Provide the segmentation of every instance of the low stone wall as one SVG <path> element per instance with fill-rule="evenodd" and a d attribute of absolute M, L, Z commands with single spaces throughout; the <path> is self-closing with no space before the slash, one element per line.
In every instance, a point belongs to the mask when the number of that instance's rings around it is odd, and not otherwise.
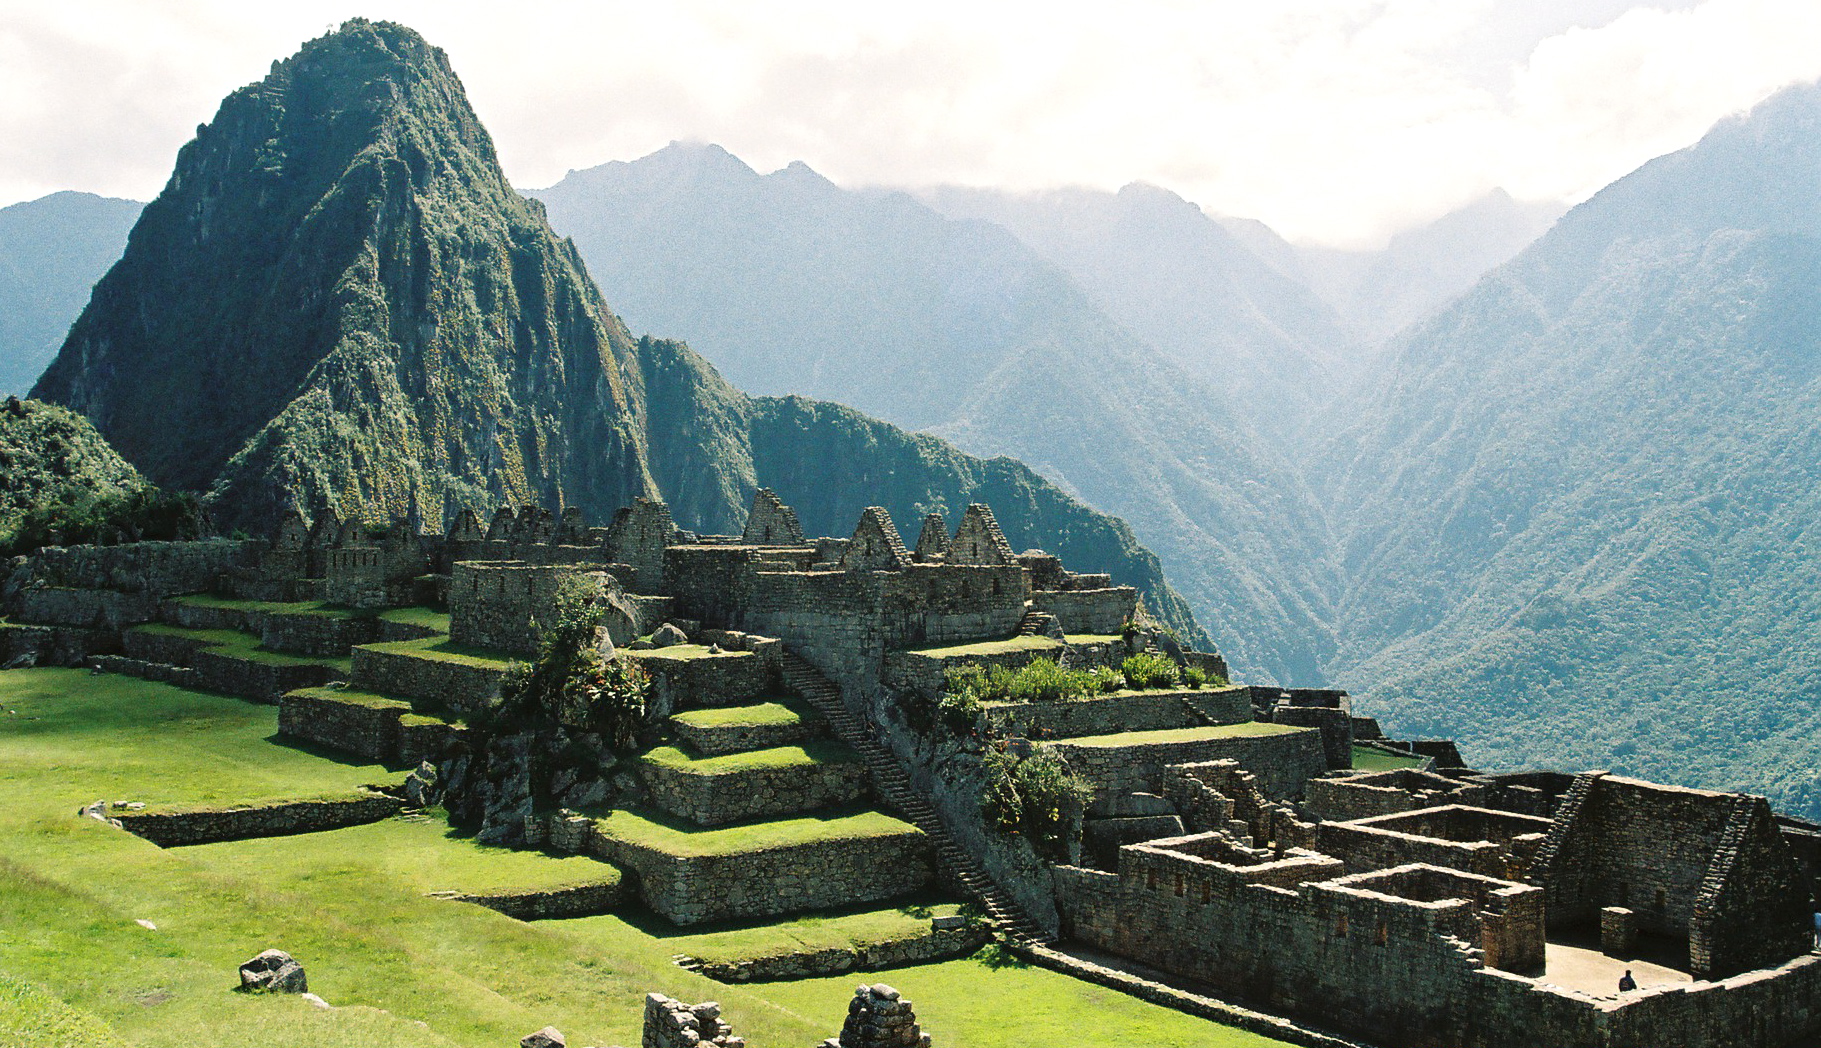
<path fill-rule="evenodd" d="M 108 630 L 93 630 L 84 628 L 0 623 L 0 667 L 17 663 L 30 665 L 71 667 L 84 665 L 92 658 L 118 652 L 120 648 L 119 634 Z"/>
<path fill-rule="evenodd" d="M 171 599 L 160 601 L 157 617 L 161 623 L 192 629 L 224 629 L 250 633 L 258 631 L 263 616 L 245 608 L 207 604 L 198 605 Z"/>
<path fill-rule="evenodd" d="M 727 855 L 673 855 L 596 833 L 589 842 L 591 854 L 636 872 L 640 899 L 657 913 L 679 926 L 741 918 L 759 918 L 889 899 L 921 889 L 933 877 L 929 841 L 920 833 L 826 841 Z"/>
<path fill-rule="evenodd" d="M 193 690 L 199 690 L 205 687 L 196 671 L 189 667 L 112 655 L 103 655 L 90 658 L 90 664 L 102 672 L 134 677 Z"/>
<path fill-rule="evenodd" d="M 466 736 L 467 728 L 433 717 L 407 713 L 400 720 L 397 752 L 394 759 L 401 765 L 414 765 L 426 761 L 436 762 L 455 744 Z"/>
<path fill-rule="evenodd" d="M 257 630 L 264 646 L 273 650 L 312 656 L 345 656 L 353 646 L 377 641 L 380 637 L 380 625 L 376 617 L 304 613 L 275 613 L 263 615 Z"/>
<path fill-rule="evenodd" d="M 289 664 L 242 658 L 215 649 L 201 648 L 193 654 L 190 661 L 205 689 L 274 705 L 288 692 L 303 688 L 320 686 L 344 675 L 331 666 L 307 663 Z"/>
<path fill-rule="evenodd" d="M 151 621 L 157 617 L 158 603 L 156 597 L 141 593 L 125 593 L 112 590 L 51 587 L 33 587 L 22 590 L 17 598 L 13 616 L 22 622 L 37 624 L 116 629 Z"/>
<path fill-rule="evenodd" d="M 214 539 L 188 542 L 143 542 L 114 546 L 53 547 L 39 550 L 32 557 L 32 578 L 52 586 L 111 590 L 148 594 L 154 597 L 212 591 L 223 574 L 256 568 L 265 542 Z"/>
<path fill-rule="evenodd" d="M 702 775 L 656 761 L 642 761 L 638 770 L 653 807 L 701 826 L 723 825 L 748 819 L 796 814 L 856 801 L 868 794 L 870 780 L 865 765 L 857 761 L 849 763 L 823 763 Z"/>
<path fill-rule="evenodd" d="M 821 729 L 820 722 L 807 718 L 792 722 L 777 724 L 733 725 L 706 727 L 692 726 L 673 719 L 669 725 L 677 736 L 697 752 L 709 756 L 746 752 L 799 742 L 818 734 Z"/>
<path fill-rule="evenodd" d="M 1131 587 L 1114 587 L 1103 589 L 1059 591 L 1033 591 L 1031 595 L 1031 611 L 1055 615 L 1066 634 L 1119 634 L 1124 623 L 1134 616 L 1137 600 L 1136 590 Z"/>
<path fill-rule="evenodd" d="M 1220 738 L 1105 746 L 1064 743 L 1051 744 L 1104 796 L 1138 792 L 1161 793 L 1165 765 L 1231 759 L 1256 778 L 1261 792 L 1275 801 L 1300 795 L 1306 781 L 1327 769 L 1319 730 L 1299 729 L 1272 735 L 1239 735 Z"/>
<path fill-rule="evenodd" d="M 1068 738 L 1125 732 L 1240 723 L 1251 721 L 1252 710 L 1247 688 L 1128 692 L 1068 701 L 993 703 L 986 707 L 987 718 L 1034 738 Z"/>
<path fill-rule="evenodd" d="M 944 675 L 947 668 L 964 664 L 977 664 L 984 667 L 998 666 L 1020 668 L 1039 658 L 1056 659 L 1067 649 L 1060 642 L 1044 643 L 1042 638 L 1032 638 L 1032 646 L 963 656 L 945 656 L 910 650 L 888 652 L 885 656 L 882 680 L 887 688 L 898 692 L 911 691 L 932 699 L 940 696 L 944 690 Z"/>
<path fill-rule="evenodd" d="M 799 951 L 733 961 L 706 961 L 690 958 L 679 963 L 717 981 L 732 983 L 782 981 L 885 969 L 945 960 L 970 955 L 991 938 L 983 924 L 971 922 L 959 928 L 929 930 L 920 936 L 854 947 Z"/>
<path fill-rule="evenodd" d="M 281 734 L 321 745 L 375 762 L 390 762 L 397 758 L 400 746 L 400 719 L 413 711 L 409 703 L 366 694 L 349 694 L 311 689 L 286 693 L 280 700 L 279 729 Z"/>
<path fill-rule="evenodd" d="M 625 652 L 652 675 L 656 692 L 656 709 L 672 711 L 693 708 L 717 708 L 744 704 L 776 688 L 775 667 L 759 655 L 749 652 L 726 652 L 709 655 L 696 645 L 679 646 L 679 653 L 665 648 Z"/>
<path fill-rule="evenodd" d="M 472 713 L 485 708 L 497 695 L 504 670 L 453 659 L 440 659 L 408 648 L 400 649 L 380 644 L 356 647 L 352 653 L 351 683 L 363 690 L 423 700 L 458 713 Z"/>
<path fill-rule="evenodd" d="M 210 646 L 210 642 L 199 636 L 175 634 L 152 630 L 128 630 L 121 635 L 123 653 L 133 659 L 188 667 L 196 653 Z"/>
<path fill-rule="evenodd" d="M 623 900 L 624 892 L 621 881 L 615 880 L 607 883 L 587 884 L 545 889 L 480 893 L 442 892 L 432 893 L 438 898 L 480 905 L 521 921 L 574 918 L 599 915 L 611 912 Z"/>
<path fill-rule="evenodd" d="M 124 812 L 114 814 L 124 828 L 165 848 L 253 838 L 292 835 L 373 823 L 396 814 L 405 804 L 400 799 L 373 792 L 346 798 L 289 802 L 235 808 Z"/>

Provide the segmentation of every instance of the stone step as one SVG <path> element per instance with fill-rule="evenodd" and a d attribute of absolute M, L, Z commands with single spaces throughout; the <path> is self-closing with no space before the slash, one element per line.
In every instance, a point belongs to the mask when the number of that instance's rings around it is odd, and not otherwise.
<path fill-rule="evenodd" d="M 795 701 L 780 700 L 742 706 L 694 710 L 673 715 L 667 720 L 671 730 L 697 753 L 713 756 L 746 752 L 810 740 L 826 734 L 827 724 L 819 714 Z"/>
<path fill-rule="evenodd" d="M 395 766 L 412 766 L 437 756 L 467 731 L 461 725 L 422 712 L 408 700 L 377 693 L 323 687 L 293 690 L 280 699 L 279 733 L 373 761 Z"/>
<path fill-rule="evenodd" d="M 462 717 L 481 711 L 498 695 L 499 687 L 512 660 L 511 655 L 458 645 L 441 636 L 414 640 L 383 642 L 358 646 L 352 650 L 351 685 L 360 690 L 428 702 Z"/>
<path fill-rule="evenodd" d="M 638 773 L 654 808 L 699 826 L 716 826 L 753 819 L 799 814 L 863 801 L 870 793 L 867 767 L 856 752 L 843 744 L 824 740 L 719 756 L 695 756 L 676 746 L 657 747 L 639 758 Z"/>

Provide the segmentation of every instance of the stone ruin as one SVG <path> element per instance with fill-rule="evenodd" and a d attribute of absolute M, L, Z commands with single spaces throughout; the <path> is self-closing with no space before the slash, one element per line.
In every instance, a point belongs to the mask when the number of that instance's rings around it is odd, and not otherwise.
<path fill-rule="evenodd" d="M 661 627 L 689 644 L 633 652 L 663 677 L 654 719 L 708 704 L 756 700 L 789 679 L 826 685 L 825 710 L 880 741 L 936 811 L 918 829 L 951 834 L 1004 900 L 1036 929 L 1011 944 L 1064 970 L 1088 972 L 1070 944 L 1153 968 L 1206 992 L 1390 1045 L 1775 1048 L 1821 1031 L 1821 957 L 1812 952 L 1815 887 L 1821 872 L 1821 827 L 1775 814 L 1761 798 L 1663 786 L 1603 773 L 1483 773 L 1444 740 L 1390 741 L 1337 690 L 1237 686 L 1132 692 L 1057 703 L 1001 703 L 985 719 L 990 735 L 936 745 L 906 726 L 905 704 L 940 693 L 944 670 L 962 661 L 1015 667 L 1042 653 L 1081 666 L 1114 665 L 1134 650 L 1152 650 L 1224 677 L 1218 654 L 1183 651 L 1159 633 L 1123 629 L 1138 613 L 1136 592 L 1038 551 L 1015 552 L 988 508 L 970 505 L 953 528 L 932 513 L 909 549 L 885 509 L 867 508 L 848 537 L 809 539 L 776 494 L 761 490 L 740 536 L 699 536 L 679 528 L 662 502 L 640 499 L 603 528 L 534 508 L 457 517 L 444 535 L 330 519 L 285 521 L 272 542 L 220 540 L 41 550 L 8 577 L 0 663 L 84 664 L 281 703 L 282 731 L 364 757 L 417 768 L 418 802 L 459 778 L 464 716 L 489 703 L 507 656 L 528 654 L 561 586 L 588 584 L 608 612 L 608 643 L 632 648 Z M 593 776 L 543 776 L 557 810 L 539 811 L 527 777 L 499 784 L 501 839 L 591 854 L 630 868 L 642 902 L 677 923 L 782 914 L 907 891 L 954 872 L 917 833 L 849 852 L 703 858 L 637 851 L 573 812 L 628 788 L 696 824 L 810 810 L 863 795 L 877 768 L 751 782 L 719 795 L 661 767 L 626 768 L 604 753 Z M 937 769 L 990 742 L 1021 753 L 1046 744 L 1092 785 L 1065 860 L 1041 864 L 980 830 L 976 795 L 948 791 Z M 922 1044 L 910 1007 L 881 985 L 858 992 L 838 1045 Z M 645 1044 L 738 1044 L 717 1014 L 653 997 Z M 184 630 L 244 629 L 285 659 L 243 659 L 172 636 Z M 359 613 L 334 616 L 181 604 L 176 594 L 214 594 L 246 602 L 327 602 Z M 739 752 L 801 737 L 678 729 L 701 752 Z M 403 799 L 363 797 L 302 816 L 322 825 L 396 809 Z M 599 894 L 512 902 L 531 917 L 612 903 Z M 448 608 L 447 637 L 388 613 L 425 603 Z M 320 658 L 352 656 L 351 695 L 331 688 Z M 214 823 L 193 817 L 169 832 L 205 840 Z M 1616 971 L 1642 970 L 1639 991 L 1616 993 Z M 1356 754 L 1404 765 L 1390 771 L 1354 770 Z M 497 655 L 436 658 L 426 644 Z"/>
<path fill-rule="evenodd" d="M 839 1036 L 825 1040 L 820 1048 L 929 1048 L 931 1041 L 930 1035 L 922 1033 L 910 1002 L 903 999 L 897 990 L 883 983 L 859 986 L 850 1002 L 848 1015 Z"/>

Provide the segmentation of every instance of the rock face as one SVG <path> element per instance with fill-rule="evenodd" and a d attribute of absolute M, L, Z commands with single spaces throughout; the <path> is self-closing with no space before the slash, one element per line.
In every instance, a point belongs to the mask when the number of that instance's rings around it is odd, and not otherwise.
<path fill-rule="evenodd" d="M 239 969 L 242 990 L 250 992 L 275 992 L 301 994 L 308 993 L 307 980 L 303 966 L 287 953 L 272 948 L 263 952 L 241 965 Z"/>

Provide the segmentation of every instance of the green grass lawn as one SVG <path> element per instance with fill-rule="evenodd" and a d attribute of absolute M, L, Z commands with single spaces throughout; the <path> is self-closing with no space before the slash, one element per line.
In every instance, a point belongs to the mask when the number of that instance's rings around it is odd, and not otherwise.
<path fill-rule="evenodd" d="M 676 723 L 694 728 L 753 727 L 767 727 L 800 724 L 805 720 L 804 713 L 783 702 L 774 701 L 750 705 L 688 711 L 674 715 L 671 719 Z"/>
<path fill-rule="evenodd" d="M 574 922 L 519 922 L 490 910 L 426 898 L 427 889 L 568 881 L 573 860 L 499 853 L 450 836 L 438 825 L 397 820 L 317 834 L 168 850 L 76 814 L 78 806 L 99 798 L 185 803 L 220 803 L 323 794 L 386 778 L 384 768 L 348 763 L 274 741 L 277 709 L 128 678 L 53 669 L 0 672 L 0 745 L 0 1046 L 103 1044 L 166 1048 L 260 1045 L 264 1048 L 497 1048 L 551 1023 L 573 1044 L 638 1044 L 644 993 L 655 989 L 688 1001 L 719 1000 L 739 1032 L 760 1048 L 813 1043 L 838 1031 L 854 981 L 851 977 L 758 987 L 723 986 L 673 966 L 679 935 L 651 933 L 652 921 L 601 920 L 584 935 L 560 927 Z M 1268 1043 L 1046 972 L 961 961 L 871 975 L 901 988 L 944 1048 L 1008 1048 L 1041 1038 L 1113 1048 Z M 231 993 L 238 963 L 268 947 L 286 949 L 306 964 L 312 989 L 338 1007 L 324 1013 L 294 998 Z M 845 832 L 876 831 L 896 821 L 874 813 L 808 820 Z M 1003 1021 L 1012 1001 L 1020 1021 Z"/>
<path fill-rule="evenodd" d="M 1069 645 L 1103 645 L 1123 641 L 1123 636 L 1118 634 L 1110 635 L 1086 634 L 1066 634 L 1065 639 Z"/>
<path fill-rule="evenodd" d="M 721 855 L 783 847 L 819 841 L 888 836 L 919 832 L 908 823 L 874 810 L 830 809 L 806 815 L 707 829 L 654 813 L 616 810 L 596 822 L 601 832 L 610 837 L 675 855 Z"/>
<path fill-rule="evenodd" d="M 1399 770 L 1418 767 L 1424 762 L 1422 757 L 1404 757 L 1392 754 L 1373 748 L 1355 745 L 1352 749 L 1352 768 L 1357 771 L 1384 771 Z"/>
<path fill-rule="evenodd" d="M 711 776 L 762 770 L 809 767 L 828 764 L 860 762 L 858 754 L 841 743 L 829 741 L 810 741 L 797 745 L 787 745 L 718 756 L 698 757 L 677 746 L 662 746 L 654 748 L 643 755 L 644 761 L 689 774 Z"/>
<path fill-rule="evenodd" d="M 813 913 L 767 922 L 743 922 L 691 927 L 685 935 L 659 919 L 642 918 L 635 921 L 641 930 L 663 940 L 667 950 L 708 961 L 731 962 L 828 949 L 844 949 L 919 938 L 930 930 L 931 917 L 956 915 L 963 911 L 961 904 L 931 896 L 919 896 L 882 907 L 876 904 Z M 585 942 L 596 936 L 623 936 L 626 918 L 608 915 L 549 922 L 554 928 Z"/>
<path fill-rule="evenodd" d="M 388 609 L 379 613 L 378 619 L 390 623 L 423 627 L 446 635 L 450 630 L 451 616 L 448 611 L 439 611 L 432 608 L 419 606 Z"/>
<path fill-rule="evenodd" d="M 1055 640 L 1040 636 L 1018 636 L 1006 639 L 950 646 L 918 649 L 912 650 L 913 654 L 936 658 L 961 658 L 1029 651 L 1034 652 L 1051 652 L 1060 650 L 1063 645 Z"/>
<path fill-rule="evenodd" d="M 209 594 L 192 594 L 170 598 L 172 603 L 195 608 L 222 609 L 235 610 L 252 613 L 272 613 L 295 614 L 325 611 L 334 607 L 322 601 L 284 602 L 259 601 L 225 597 Z M 353 614 L 353 609 L 339 609 L 346 614 Z"/>
<path fill-rule="evenodd" d="M 444 636 L 409 640 L 380 642 L 358 646 L 376 651 L 450 662 L 485 669 L 505 670 L 516 658 L 511 654 L 454 643 Z"/>
<path fill-rule="evenodd" d="M 1059 744 L 1090 747 L 1111 746 L 1130 746 L 1160 743 L 1184 742 L 1248 736 L 1270 736 L 1317 730 L 1310 728 L 1250 721 L 1237 724 L 1128 732 L 1115 734 L 1088 736 L 1058 740 Z"/>
<path fill-rule="evenodd" d="M 275 666 L 325 666 L 346 674 L 351 668 L 351 659 L 345 656 L 337 657 L 299 655 L 273 651 L 261 646 L 261 638 L 250 633 L 225 629 L 196 629 L 160 624 L 147 624 L 133 627 L 133 632 L 193 639 L 222 654 L 235 658 Z"/>

